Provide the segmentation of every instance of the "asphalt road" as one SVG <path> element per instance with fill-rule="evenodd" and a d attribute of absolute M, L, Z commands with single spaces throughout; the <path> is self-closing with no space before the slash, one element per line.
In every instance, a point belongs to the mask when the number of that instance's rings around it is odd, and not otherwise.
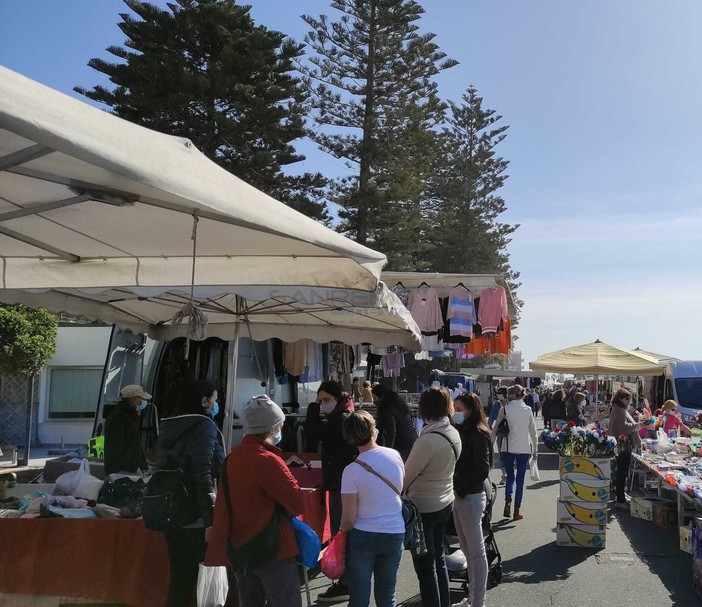
<path fill-rule="evenodd" d="M 702 607 L 702 598 L 697 596 L 692 589 L 691 556 L 680 550 L 677 529 L 662 529 L 653 523 L 630 517 L 629 513 L 611 509 L 605 548 L 599 550 L 555 546 L 555 524 L 558 489 L 557 455 L 544 451 L 543 446 L 539 458 L 541 481 L 533 484 L 527 477 L 523 507 L 525 519 L 515 522 L 501 518 L 504 502 L 504 490 L 500 486 L 493 514 L 497 544 L 502 554 L 504 575 L 502 583 L 487 592 L 487 607 L 598 607 L 602 606 L 625 607 Z M 410 557 L 405 552 L 399 574 L 397 589 L 398 607 L 421 607 L 417 582 Z M 310 580 L 313 603 L 317 594 L 324 591 L 330 583 L 323 575 Z M 452 583 L 452 602 L 458 602 L 463 598 L 459 583 Z M 500 477 L 500 470 L 493 470 L 491 477 L 496 483 Z"/>

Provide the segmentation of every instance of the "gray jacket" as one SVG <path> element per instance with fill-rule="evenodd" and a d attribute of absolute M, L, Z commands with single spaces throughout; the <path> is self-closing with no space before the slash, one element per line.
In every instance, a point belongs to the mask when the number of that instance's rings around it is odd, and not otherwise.
<path fill-rule="evenodd" d="M 610 415 L 609 428 L 609 435 L 617 438 L 621 435 L 627 436 L 629 448 L 637 449 L 641 444 L 641 440 L 638 431 L 641 426 L 631 416 L 626 409 L 615 404 L 612 408 Z"/>

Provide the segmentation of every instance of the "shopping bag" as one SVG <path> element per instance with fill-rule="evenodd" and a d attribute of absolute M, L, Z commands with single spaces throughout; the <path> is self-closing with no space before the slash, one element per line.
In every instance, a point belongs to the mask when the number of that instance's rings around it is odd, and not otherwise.
<path fill-rule="evenodd" d="M 329 545 L 322 556 L 321 565 L 321 570 L 324 575 L 330 579 L 336 580 L 341 578 L 345 570 L 345 562 L 347 539 L 347 533 L 339 531 L 332 539 Z"/>
<path fill-rule="evenodd" d="M 97 500 L 103 481 L 91 475 L 89 463 L 87 459 L 83 459 L 78 469 L 64 473 L 56 479 L 56 486 L 62 493 L 90 500 Z"/>
<path fill-rule="evenodd" d="M 315 531 L 305 523 L 296 517 L 290 517 L 291 523 L 298 543 L 299 553 L 297 562 L 309 568 L 315 567 L 318 563 L 321 550 L 321 542 Z"/>
<path fill-rule="evenodd" d="M 223 607 L 226 602 L 229 586 L 226 567 L 221 566 L 217 567 L 210 567 L 200 564 L 199 568 L 197 586 L 197 603 L 198 607 Z"/>
<path fill-rule="evenodd" d="M 537 458 L 532 457 L 530 461 L 530 477 L 532 481 L 540 481 L 539 469 L 538 467 Z"/>

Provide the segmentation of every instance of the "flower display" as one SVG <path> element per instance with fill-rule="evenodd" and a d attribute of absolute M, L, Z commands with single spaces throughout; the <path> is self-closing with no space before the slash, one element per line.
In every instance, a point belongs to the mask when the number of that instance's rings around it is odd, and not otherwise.
<path fill-rule="evenodd" d="M 597 428 L 585 428 L 577 426 L 572 422 L 562 428 L 556 428 L 552 430 L 544 429 L 541 434 L 542 440 L 548 449 L 558 452 L 562 456 L 607 457 L 618 454 L 625 448 L 626 440 L 623 434 L 616 438 L 608 435 L 607 431 Z"/>

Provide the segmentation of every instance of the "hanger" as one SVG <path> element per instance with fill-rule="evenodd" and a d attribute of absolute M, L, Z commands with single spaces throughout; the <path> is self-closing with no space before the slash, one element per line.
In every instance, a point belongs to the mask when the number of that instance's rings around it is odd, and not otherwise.
<path fill-rule="evenodd" d="M 398 281 L 395 286 L 400 286 L 404 288 L 405 288 L 402 282 L 400 281 Z"/>
<path fill-rule="evenodd" d="M 458 284 L 454 285 L 454 288 L 461 287 L 462 287 L 468 291 L 470 291 L 471 290 L 467 287 L 465 285 L 463 282 L 459 282 Z"/>
<path fill-rule="evenodd" d="M 430 286 L 424 281 L 422 281 L 418 286 L 417 288 L 421 288 L 423 286 L 430 288 Z"/>

